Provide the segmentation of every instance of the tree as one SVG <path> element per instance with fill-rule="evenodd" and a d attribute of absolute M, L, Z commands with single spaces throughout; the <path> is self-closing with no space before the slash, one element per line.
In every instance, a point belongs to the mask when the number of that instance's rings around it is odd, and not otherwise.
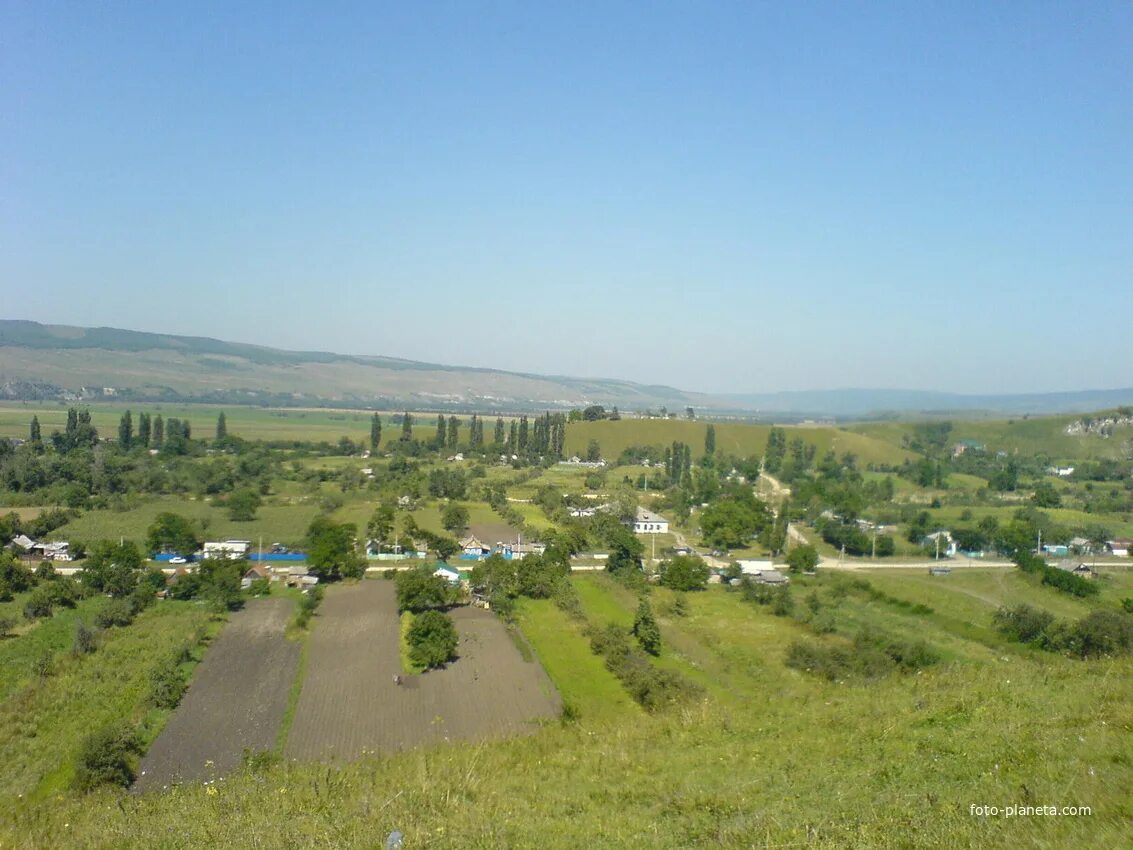
<path fill-rule="evenodd" d="M 247 488 L 232 493 L 227 500 L 227 505 L 230 519 L 234 521 L 251 521 L 255 519 L 257 509 L 261 506 L 262 500 L 259 494 L 254 490 Z"/>
<path fill-rule="evenodd" d="M 601 448 L 599 442 L 595 439 L 590 439 L 587 446 L 586 459 L 589 462 L 595 463 L 601 460 Z"/>
<path fill-rule="evenodd" d="M 30 430 L 29 439 L 32 444 L 37 446 L 42 444 L 41 427 L 37 416 L 33 415 L 30 426 Z"/>
<path fill-rule="evenodd" d="M 819 553 L 813 545 L 803 544 L 796 547 L 789 552 L 786 559 L 791 573 L 810 572 L 815 570 L 819 562 Z"/>
<path fill-rule="evenodd" d="M 149 413 L 139 413 L 136 443 L 145 449 L 149 446 L 151 438 L 151 419 Z"/>
<path fill-rule="evenodd" d="M 463 529 L 468 525 L 469 519 L 469 511 L 463 506 L 454 502 L 450 502 L 443 507 L 441 514 L 442 516 L 442 524 L 445 529 L 454 533 Z"/>
<path fill-rule="evenodd" d="M 428 669 L 439 667 L 455 658 L 458 641 L 458 635 L 451 619 L 447 614 L 439 611 L 425 611 L 415 617 L 407 633 L 407 640 L 410 646 L 410 657 L 415 665 Z"/>
<path fill-rule="evenodd" d="M 400 441 L 406 442 L 412 439 L 412 418 L 409 412 L 405 411 L 402 418 Z"/>
<path fill-rule="evenodd" d="M 372 416 L 371 420 L 370 441 L 370 448 L 371 454 L 377 453 L 381 438 L 381 417 L 376 411 Z"/>
<path fill-rule="evenodd" d="M 633 634 L 644 651 L 655 656 L 659 655 L 662 641 L 660 631 L 655 619 L 650 605 L 647 599 L 643 597 L 639 603 L 632 629 Z"/>
<path fill-rule="evenodd" d="M 367 534 L 370 539 L 380 543 L 388 541 L 393 529 L 396 510 L 392 503 L 384 502 L 374 512 L 367 526 Z"/>
<path fill-rule="evenodd" d="M 1032 502 L 1039 507 L 1055 508 L 1061 506 L 1061 498 L 1058 492 L 1050 482 L 1042 481 L 1036 487 L 1032 498 Z"/>
<path fill-rule="evenodd" d="M 447 444 L 448 448 L 453 450 L 457 448 L 459 439 L 459 433 L 460 421 L 454 416 L 450 416 L 448 421 L 447 436 Z"/>
<path fill-rule="evenodd" d="M 147 531 L 147 551 L 153 554 L 164 552 L 169 552 L 188 555 L 198 550 L 201 542 L 193 525 L 187 518 L 173 512 L 162 512 L 157 515 Z"/>
<path fill-rule="evenodd" d="M 324 581 L 335 581 L 345 577 L 360 577 L 364 574 L 365 564 L 355 553 L 354 546 L 357 529 L 353 523 L 337 523 L 324 516 L 318 516 L 313 520 L 308 529 L 306 539 L 309 571 Z"/>
<path fill-rule="evenodd" d="M 131 445 L 133 437 L 133 429 L 131 413 L 128 409 L 122 416 L 119 423 L 118 438 L 119 445 L 124 449 L 129 449 Z"/>
<path fill-rule="evenodd" d="M 615 533 L 610 541 L 610 551 L 607 563 L 607 571 L 616 574 L 642 570 L 642 564 L 643 544 L 628 530 L 620 526 L 621 533 Z"/>
<path fill-rule="evenodd" d="M 91 589 L 118 598 L 129 596 L 137 587 L 143 562 L 142 556 L 132 541 L 119 543 L 103 540 L 92 545 L 82 572 L 82 582 Z"/>
<path fill-rule="evenodd" d="M 612 421 L 619 421 L 621 418 L 620 412 L 616 406 L 614 406 L 611 411 L 609 418 Z"/>
<path fill-rule="evenodd" d="M 502 418 L 497 417 L 494 430 L 494 445 L 497 449 L 503 446 L 505 436 L 505 428 Z"/>
<path fill-rule="evenodd" d="M 164 421 L 162 415 L 158 414 L 154 417 L 153 426 L 153 431 L 151 447 L 158 450 L 162 450 L 164 443 Z"/>
<path fill-rule="evenodd" d="M 439 449 L 443 449 L 447 444 L 447 420 L 443 414 L 439 414 L 437 418 L 436 429 L 434 440 L 435 446 Z"/>
<path fill-rule="evenodd" d="M 702 590 L 707 584 L 709 573 L 709 569 L 703 560 L 696 556 L 679 555 L 670 560 L 662 562 L 660 566 L 660 583 L 665 586 L 677 591 Z"/>
<path fill-rule="evenodd" d="M 606 417 L 606 409 L 601 405 L 591 405 L 584 409 L 582 413 L 583 420 L 588 421 L 595 421 L 607 418 Z"/>
<path fill-rule="evenodd" d="M 704 449 L 706 455 L 710 456 L 715 453 L 716 445 L 716 434 L 714 425 L 710 424 L 706 428 Z"/>
<path fill-rule="evenodd" d="M 221 441 L 225 440 L 227 436 L 226 414 L 222 411 L 218 415 L 216 425 L 216 440 Z"/>
<path fill-rule="evenodd" d="M 398 572 L 396 579 L 396 591 L 399 611 L 410 611 L 417 613 L 445 607 L 449 601 L 449 590 L 447 582 L 439 576 L 433 575 L 428 567 Z"/>

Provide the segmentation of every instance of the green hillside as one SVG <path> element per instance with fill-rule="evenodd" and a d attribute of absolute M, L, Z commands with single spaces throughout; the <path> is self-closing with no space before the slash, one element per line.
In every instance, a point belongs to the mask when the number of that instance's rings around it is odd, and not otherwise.
<path fill-rule="evenodd" d="M 953 427 L 950 437 L 952 443 L 965 439 L 975 440 L 985 445 L 989 451 L 1004 451 L 1029 455 L 1045 455 L 1054 460 L 1084 459 L 1127 456 L 1130 452 L 1130 443 L 1133 439 L 1133 428 L 1119 429 L 1113 436 L 1106 438 L 1095 435 L 1072 435 L 1066 433 L 1067 426 L 1083 417 L 1079 415 L 1061 415 L 972 422 L 952 419 Z M 915 424 L 907 422 L 879 422 L 848 426 L 848 430 L 880 440 L 896 447 L 906 446 L 913 436 Z M 1114 412 L 1109 411 L 1088 415 L 1097 418 Z"/>
<path fill-rule="evenodd" d="M 707 423 L 702 421 L 650 419 L 624 419 L 616 421 L 576 422 L 568 425 L 565 450 L 569 453 L 584 454 L 591 439 L 597 440 L 606 459 L 616 459 L 626 447 L 638 445 L 668 445 L 677 440 L 690 445 L 694 457 L 702 457 Z M 787 433 L 788 441 L 797 437 L 816 446 L 820 455 L 830 448 L 840 455 L 846 452 L 854 453 L 863 465 L 874 463 L 899 464 L 916 456 L 899 445 L 870 435 L 835 427 L 801 426 L 782 426 Z M 734 423 L 715 423 L 717 451 L 740 456 L 763 455 L 771 426 Z"/>

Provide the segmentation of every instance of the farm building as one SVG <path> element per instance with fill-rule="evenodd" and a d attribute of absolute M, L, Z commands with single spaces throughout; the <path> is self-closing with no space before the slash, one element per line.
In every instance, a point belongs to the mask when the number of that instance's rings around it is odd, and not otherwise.
<path fill-rule="evenodd" d="M 23 550 L 22 557 L 31 560 L 41 560 L 67 562 L 72 560 L 69 549 L 69 543 L 64 541 L 58 542 L 38 542 L 22 534 L 15 537 L 12 541 L 13 546 Z"/>
<path fill-rule="evenodd" d="M 492 550 L 473 535 L 471 535 L 460 542 L 461 552 L 460 558 L 466 560 L 473 559 L 478 560 L 490 555 Z"/>
<path fill-rule="evenodd" d="M 769 559 L 742 559 L 737 561 L 743 575 L 748 575 L 755 576 L 765 571 L 773 569 L 773 562 Z"/>
<path fill-rule="evenodd" d="M 241 582 L 241 588 L 247 590 L 254 581 L 262 579 L 272 580 L 272 576 L 271 571 L 266 567 L 260 564 L 255 564 L 246 571 L 243 576 Z"/>
<path fill-rule="evenodd" d="M 639 506 L 635 517 L 631 524 L 635 534 L 642 534 L 669 533 L 669 521 L 662 516 Z"/>
<path fill-rule="evenodd" d="M 433 575 L 444 579 L 449 583 L 455 585 L 460 583 L 461 577 L 459 572 L 450 568 L 444 566 L 440 566 L 434 571 Z"/>
<path fill-rule="evenodd" d="M 251 541 L 245 540 L 230 540 L 221 541 L 210 541 L 204 543 L 202 551 L 204 559 L 226 560 L 238 560 L 246 557 L 251 549 Z"/>
<path fill-rule="evenodd" d="M 1096 577 L 1096 573 L 1090 565 L 1072 560 L 1068 559 L 1063 559 L 1055 566 L 1059 569 L 1086 578 L 1092 578 Z"/>

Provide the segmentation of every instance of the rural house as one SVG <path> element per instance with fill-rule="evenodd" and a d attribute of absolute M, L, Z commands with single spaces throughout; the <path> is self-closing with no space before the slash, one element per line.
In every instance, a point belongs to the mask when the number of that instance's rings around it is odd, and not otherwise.
<path fill-rule="evenodd" d="M 248 569 L 244 574 L 241 581 L 241 588 L 247 590 L 255 580 L 266 579 L 270 581 L 272 578 L 272 574 L 268 568 L 260 564 L 255 564 Z"/>
<path fill-rule="evenodd" d="M 662 516 L 644 508 L 638 507 L 635 518 L 632 522 L 632 530 L 637 534 L 644 534 L 669 533 L 669 521 Z"/>
<path fill-rule="evenodd" d="M 479 560 L 491 554 L 491 548 L 482 543 L 477 537 L 471 535 L 460 542 L 461 552 L 460 559 L 474 559 Z"/>

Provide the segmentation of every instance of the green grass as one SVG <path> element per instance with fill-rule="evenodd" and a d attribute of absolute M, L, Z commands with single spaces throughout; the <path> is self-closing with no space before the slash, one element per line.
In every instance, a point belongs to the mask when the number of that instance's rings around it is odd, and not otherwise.
<path fill-rule="evenodd" d="M 933 607 L 928 616 L 853 592 L 836 606 L 847 630 L 869 623 L 905 637 L 921 637 L 944 651 L 945 661 L 916 675 L 897 675 L 872 683 L 831 683 L 784 666 L 785 649 L 797 638 L 816 639 L 805 626 L 719 587 L 685 595 L 688 615 L 675 616 L 671 591 L 655 587 L 650 594 L 665 644 L 660 661 L 707 684 L 707 699 L 653 716 L 639 710 L 589 647 L 578 626 L 548 600 L 520 600 L 519 626 L 565 700 L 581 711 L 578 723 L 544 725 L 536 734 L 509 740 L 439 746 L 333 766 L 282 763 L 256 776 L 240 772 L 209 790 L 196 785 L 138 797 L 107 791 L 83 798 L 62 794 L 0 807 L 0 846 L 122 848 L 222 846 L 265 850 L 381 847 L 392 828 L 405 832 L 407 848 L 578 847 L 656 848 L 781 846 L 814 848 L 1119 847 L 1133 844 L 1133 762 L 1127 747 L 1133 728 L 1133 658 L 1084 662 L 998 644 L 990 628 L 991 613 L 1003 602 L 1036 600 L 1061 616 L 1074 616 L 1094 605 L 1065 597 L 1009 571 L 973 570 L 932 579 L 920 571 L 880 570 L 860 573 L 886 594 Z M 101 678 L 89 676 L 90 705 L 62 692 L 67 710 L 42 697 L 17 714 L 12 697 L 0 704 L 4 741 L 20 723 L 59 719 L 64 737 L 106 710 L 110 697 Z M 605 575 L 574 578 L 590 619 L 628 625 L 637 598 Z M 985 819 L 969 815 L 969 806 L 1025 803 L 1093 806 L 1092 817 Z M 840 576 L 795 582 L 797 602 L 815 587 L 825 599 Z M 1129 592 L 1133 575 L 1117 573 L 1100 605 Z M 63 762 L 69 750 L 52 746 L 24 754 Z M 4 758 L 0 772 L 14 770 Z"/>
<path fill-rule="evenodd" d="M 0 797 L 35 794 L 41 799 L 64 791 L 69 785 L 78 748 L 87 734 L 105 725 L 127 718 L 138 723 L 145 721 L 150 730 L 161 721 L 147 705 L 150 670 L 207 624 L 210 615 L 201 604 L 165 601 L 141 614 L 132 626 L 105 631 L 97 651 L 86 657 L 74 657 L 66 654 L 57 659 L 55 671 L 43 680 L 24 681 L 0 703 Z"/>
<path fill-rule="evenodd" d="M 591 652 L 588 639 L 582 635 L 579 626 L 549 600 L 520 599 L 517 608 L 517 622 L 540 662 L 557 687 L 565 703 L 578 709 L 582 724 L 588 727 L 609 723 L 627 717 L 641 717 L 642 711 L 626 693 L 618 680 L 606 668 L 602 659 Z"/>
<path fill-rule="evenodd" d="M 92 627 L 94 615 L 105 602 L 103 597 L 81 600 L 74 609 L 56 608 L 53 616 L 22 625 L 18 631 L 18 635 L 0 640 L 0 700 L 4 699 L 16 690 L 34 680 L 33 664 L 43 656 L 57 658 L 71 649 L 77 625 L 81 621 Z M 31 594 L 20 594 L 24 598 Z"/>
<path fill-rule="evenodd" d="M 53 539 L 64 539 L 88 542 L 96 540 L 125 538 L 143 545 L 149 527 L 160 512 L 170 511 L 195 521 L 208 523 L 205 535 L 208 539 L 250 539 L 256 546 L 262 536 L 265 547 L 277 542 L 293 546 L 301 542 L 311 521 L 319 511 L 318 505 L 311 501 L 293 504 L 265 504 L 258 509 L 256 519 L 249 522 L 236 522 L 229 519 L 226 511 L 207 502 L 187 497 L 160 496 L 147 499 L 136 507 L 127 511 L 95 510 L 85 512 L 78 518 L 49 535 Z"/>

